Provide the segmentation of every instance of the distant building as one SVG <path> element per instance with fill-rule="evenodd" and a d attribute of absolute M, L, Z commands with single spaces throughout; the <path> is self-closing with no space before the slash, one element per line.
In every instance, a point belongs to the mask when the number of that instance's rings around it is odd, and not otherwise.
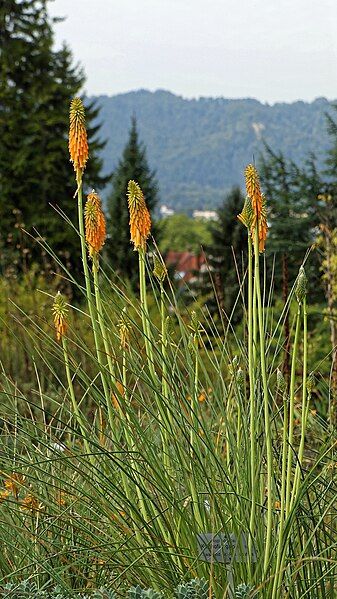
<path fill-rule="evenodd" d="M 185 251 L 186 252 L 177 252 L 169 250 L 166 256 L 165 261 L 167 267 L 172 267 L 174 270 L 174 278 L 179 281 L 186 283 L 194 282 L 205 267 L 206 260 L 204 254 L 197 255 L 193 253 Z"/>
<path fill-rule="evenodd" d="M 159 210 L 160 212 L 161 217 L 166 217 L 171 216 L 176 212 L 171 208 L 167 207 L 166 205 L 162 205 Z"/>
<path fill-rule="evenodd" d="M 218 220 L 218 215 L 216 211 L 206 210 L 194 210 L 193 213 L 193 217 L 194 219 L 211 220 Z"/>

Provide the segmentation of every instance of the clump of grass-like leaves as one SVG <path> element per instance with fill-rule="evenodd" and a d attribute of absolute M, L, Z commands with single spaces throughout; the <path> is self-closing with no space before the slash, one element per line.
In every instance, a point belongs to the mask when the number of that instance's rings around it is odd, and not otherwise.
<path fill-rule="evenodd" d="M 32 577 L 42 586 L 52 582 L 67 590 L 86 592 L 109 583 L 124 598 L 131 584 L 169 596 L 183 579 L 204 578 L 215 599 L 243 596 L 276 599 L 280 597 L 330 599 L 336 596 L 336 439 L 334 431 L 310 410 L 316 383 L 315 373 L 308 373 L 307 300 L 305 272 L 302 266 L 285 309 L 274 326 L 268 310 L 268 283 L 261 284 L 260 259 L 267 237 L 266 204 L 254 166 L 247 167 L 247 201 L 239 220 L 247 227 L 247 271 L 243 277 L 240 295 L 244 303 L 245 335 L 237 339 L 230 326 L 218 325 L 206 309 L 192 312 L 178 303 L 161 257 L 156 257 L 155 272 L 146 248 L 151 225 L 142 191 L 134 181 L 128 187 L 132 241 L 139 256 L 139 299 L 130 298 L 122 284 L 111 283 L 100 254 L 105 228 L 100 200 L 91 201 L 85 222 L 82 201 L 82 180 L 85 161 L 84 113 L 78 103 L 72 117 L 73 132 L 79 117 L 80 143 L 72 139 L 71 150 L 76 176 L 80 241 L 85 285 L 72 281 L 87 300 L 81 316 L 91 325 L 92 337 L 84 340 L 68 318 L 75 307 L 59 295 L 53 302 L 57 341 L 41 331 L 38 321 L 31 323 L 30 337 L 39 339 L 39 351 L 50 371 L 49 395 L 39 386 L 38 369 L 36 394 L 28 397 L 3 373 L 3 397 L 0 463 L 3 482 L 0 498 L 0 569 L 2 582 Z M 207 532 L 245 540 L 244 547 L 230 556 L 226 563 L 202 561 L 196 535 Z M 284 352 L 280 340 L 285 312 L 295 309 L 289 386 L 280 372 Z"/>

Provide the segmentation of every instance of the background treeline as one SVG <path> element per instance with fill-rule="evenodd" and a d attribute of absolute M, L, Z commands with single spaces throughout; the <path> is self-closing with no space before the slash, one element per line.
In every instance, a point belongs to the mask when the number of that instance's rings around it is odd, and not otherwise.
<path fill-rule="evenodd" d="M 263 139 L 273 148 L 279 150 L 288 158 L 301 164 L 310 152 L 316 152 L 320 166 L 329 143 L 324 116 L 330 105 L 326 99 L 320 98 L 311 103 L 299 101 L 291 104 L 279 103 L 271 106 L 252 99 L 201 98 L 197 100 L 188 100 L 165 91 L 152 92 L 140 90 L 111 97 L 103 96 L 92 98 L 100 108 L 99 120 L 103 138 L 107 140 L 107 144 L 100 154 L 104 163 L 104 172 L 108 173 L 115 168 L 127 139 L 127 133 L 132 115 L 136 115 L 140 136 L 147 147 L 149 162 L 156 171 L 160 189 L 161 202 L 189 214 L 196 208 L 213 208 L 221 203 L 224 193 L 237 184 L 243 187 L 243 170 L 247 162 L 257 158 L 263 149 Z"/>
<path fill-rule="evenodd" d="M 114 273 L 137 289 L 135 257 L 129 242 L 128 211 L 125 197 L 128 180 L 135 179 L 141 185 L 153 217 L 159 200 L 187 213 L 197 206 L 219 206 L 218 221 L 207 225 L 179 215 L 154 224 L 152 232 L 163 254 L 169 250 L 203 252 L 207 259 L 207 271 L 198 276 L 190 295 L 191 301 L 205 302 L 212 313 L 219 309 L 229 317 L 235 305 L 246 264 L 244 232 L 235 218 L 243 206 L 242 175 L 245 164 L 255 155 L 268 203 L 267 275 L 273 277 L 276 299 L 286 304 L 289 291 L 308 248 L 312 248 L 307 263 L 312 302 L 320 306 L 316 313 L 327 318 L 326 336 L 334 348 L 336 337 L 337 128 L 335 110 L 324 98 L 308 103 L 264 105 L 254 100 L 201 99 L 185 100 L 167 92 L 150 93 L 143 90 L 110 98 L 105 96 L 86 100 L 90 155 L 86 172 L 87 190 L 93 187 L 104 193 L 108 224 L 108 235 L 104 259 Z M 61 272 L 61 261 L 69 272 L 57 281 L 70 291 L 70 278 L 81 270 L 76 233 L 75 190 L 68 161 L 67 142 L 69 100 L 83 90 L 84 76 L 66 45 L 56 51 L 53 44 L 53 21 L 48 14 L 48 0 L 5 0 L 0 7 L 2 65 L 0 95 L 0 264 L 2 274 L 9 278 L 28 272 L 34 263 L 42 276 Z M 287 354 L 290 320 L 285 325 L 285 349 Z M 242 316 L 239 309 L 231 322 L 238 325 Z M 70 226 L 64 226 L 60 211 Z"/>

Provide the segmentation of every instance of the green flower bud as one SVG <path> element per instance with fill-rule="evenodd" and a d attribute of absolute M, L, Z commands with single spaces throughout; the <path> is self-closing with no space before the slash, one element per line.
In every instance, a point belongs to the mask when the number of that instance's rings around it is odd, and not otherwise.
<path fill-rule="evenodd" d="M 307 285 L 308 281 L 303 266 L 301 266 L 299 272 L 295 289 L 295 292 L 298 303 L 301 305 L 303 301 L 307 294 Z"/>
<path fill-rule="evenodd" d="M 313 372 L 310 372 L 307 378 L 306 385 L 307 392 L 310 394 L 312 394 L 315 384 L 315 377 Z"/>
<path fill-rule="evenodd" d="M 154 257 L 154 263 L 153 274 L 155 277 L 159 282 L 163 282 L 165 279 L 167 275 L 167 270 L 165 265 L 162 259 L 160 259 L 156 254 Z"/>
<path fill-rule="evenodd" d="M 232 360 L 229 364 L 229 366 L 228 366 L 230 374 L 234 377 L 236 376 L 238 367 L 239 365 L 239 360 L 238 356 L 235 355 Z"/>
<path fill-rule="evenodd" d="M 277 379 L 277 389 L 282 395 L 286 390 L 286 381 L 283 374 L 279 368 L 278 367 L 276 375 Z"/>
<path fill-rule="evenodd" d="M 245 381 L 244 373 L 242 369 L 243 368 L 239 368 L 236 375 L 236 381 L 239 389 L 242 391 L 244 387 Z"/>

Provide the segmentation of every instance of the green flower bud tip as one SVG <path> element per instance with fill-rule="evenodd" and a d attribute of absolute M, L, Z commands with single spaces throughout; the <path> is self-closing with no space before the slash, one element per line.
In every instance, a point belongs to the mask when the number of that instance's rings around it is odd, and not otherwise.
<path fill-rule="evenodd" d="M 167 270 L 165 265 L 163 261 L 156 255 L 154 257 L 154 265 L 153 274 L 157 279 L 158 281 L 163 282 L 165 278 L 167 275 Z"/>
<path fill-rule="evenodd" d="M 285 392 L 286 388 L 286 382 L 284 377 L 283 374 L 279 368 L 278 367 L 276 375 L 277 379 L 277 390 L 281 393 L 283 394 Z"/>
<path fill-rule="evenodd" d="M 244 381 L 245 383 L 244 377 L 244 373 L 242 369 L 240 367 L 237 372 L 236 378 L 237 384 L 240 390 L 242 390 L 244 387 Z"/>
<path fill-rule="evenodd" d="M 313 372 L 310 372 L 307 379 L 306 384 L 307 391 L 310 395 L 312 393 L 314 388 L 315 382 L 315 377 Z"/>
<path fill-rule="evenodd" d="M 307 294 L 307 285 L 308 281 L 303 266 L 300 267 L 300 268 L 295 290 L 296 297 L 299 304 L 303 304 L 302 303 Z"/>

